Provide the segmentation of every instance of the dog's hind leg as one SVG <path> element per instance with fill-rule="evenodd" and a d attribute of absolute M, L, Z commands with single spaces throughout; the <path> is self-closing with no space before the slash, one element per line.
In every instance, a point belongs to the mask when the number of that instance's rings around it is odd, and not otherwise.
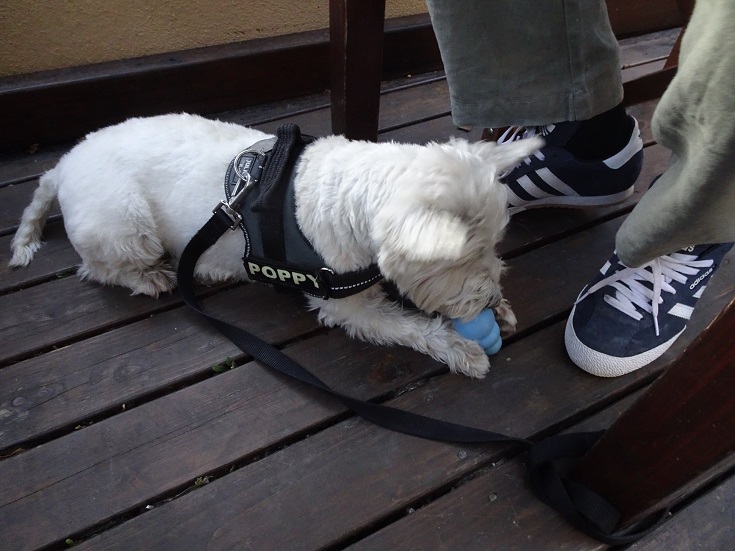
<path fill-rule="evenodd" d="M 176 285 L 175 273 L 166 259 L 166 250 L 157 235 L 157 228 L 148 204 L 139 196 L 129 196 L 108 218 L 102 218 L 104 224 L 96 225 L 73 223 L 69 225 L 68 237 L 83 260 L 77 273 L 83 278 L 106 284 L 122 285 L 132 290 L 132 295 L 141 294 L 157 297 L 161 293 L 171 291 Z"/>
<path fill-rule="evenodd" d="M 124 286 L 132 290 L 132 295 L 142 294 L 156 297 L 160 294 L 173 290 L 176 285 L 176 276 L 170 265 L 165 259 L 159 257 L 146 259 L 137 258 L 132 265 L 129 258 L 124 264 L 119 264 L 117 269 L 107 262 L 101 262 L 94 260 L 83 261 L 77 272 L 82 279 L 87 279 L 104 284 L 112 284 Z"/>
<path fill-rule="evenodd" d="M 313 308 L 319 308 L 319 320 L 327 326 L 342 326 L 350 336 L 362 339 L 380 345 L 403 345 L 414 349 L 448 365 L 452 371 L 478 378 L 484 377 L 489 368 L 489 359 L 478 343 L 461 337 L 454 329 L 449 321 L 441 317 L 431 317 L 419 311 L 405 310 L 398 305 L 387 300 L 382 292 L 375 287 L 353 296 L 336 300 L 309 299 Z"/>

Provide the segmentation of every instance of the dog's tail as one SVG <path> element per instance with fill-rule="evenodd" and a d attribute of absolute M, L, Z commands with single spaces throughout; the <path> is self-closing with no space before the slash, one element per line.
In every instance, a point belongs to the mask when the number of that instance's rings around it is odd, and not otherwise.
<path fill-rule="evenodd" d="M 23 212 L 19 226 L 11 243 L 11 248 L 13 255 L 9 263 L 9 267 L 16 267 L 27 266 L 33 258 L 35 253 L 41 246 L 41 234 L 49 212 L 57 197 L 58 185 L 55 173 L 57 169 L 52 169 L 41 176 L 39 186 L 35 191 L 31 202 Z"/>

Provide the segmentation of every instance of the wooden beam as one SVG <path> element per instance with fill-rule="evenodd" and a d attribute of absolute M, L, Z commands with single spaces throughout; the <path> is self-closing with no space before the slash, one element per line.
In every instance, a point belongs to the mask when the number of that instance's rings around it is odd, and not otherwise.
<path fill-rule="evenodd" d="M 606 0 L 611 26 L 617 37 L 624 37 L 638 35 L 681 26 L 687 18 L 682 16 L 677 0 L 661 0 L 641 2 L 640 0 Z"/>
<path fill-rule="evenodd" d="M 119 122 L 131 116 L 144 116 L 179 111 L 206 114 L 325 92 L 330 86 L 329 35 L 324 30 L 125 60 L 26 75 L 0 78 L 0 112 L 2 116 L 2 131 L 0 135 L 0 151 L 24 149 L 36 143 L 49 144 L 72 141 L 95 129 Z M 387 20 L 385 24 L 383 77 L 393 78 L 441 69 L 442 65 L 428 14 Z"/>
<path fill-rule="evenodd" d="M 0 134 L 0 151 L 25 148 L 37 143 L 50 144 L 74 140 L 97 128 L 118 122 L 128 117 L 183 111 L 205 114 L 323 92 L 330 87 L 330 50 L 328 33 L 324 30 L 243 42 L 27 75 L 0 78 L 0 111 L 3 115 L 3 130 Z M 428 14 L 386 20 L 383 41 L 382 78 L 391 78 L 441 69 L 442 63 Z M 691 0 L 661 0 L 650 4 L 630 0 L 607 0 L 612 27 L 617 36 L 628 36 L 681 25 L 682 21 L 677 5 Z M 330 0 L 339 3 L 371 4 L 366 10 L 377 10 L 376 3 L 351 0 Z M 375 60 L 378 45 L 369 47 Z M 377 29 L 377 21 L 373 16 L 371 25 Z"/>
<path fill-rule="evenodd" d="M 623 103 L 626 107 L 655 99 L 660 98 L 677 72 L 677 65 L 674 65 L 624 83 L 624 96 Z"/>
<path fill-rule="evenodd" d="M 368 2 L 361 0 L 330 0 L 330 43 L 332 130 L 336 134 L 342 134 L 350 139 L 377 140 L 380 86 L 382 78 L 383 40 L 383 30 L 385 14 L 385 0 L 375 0 Z"/>

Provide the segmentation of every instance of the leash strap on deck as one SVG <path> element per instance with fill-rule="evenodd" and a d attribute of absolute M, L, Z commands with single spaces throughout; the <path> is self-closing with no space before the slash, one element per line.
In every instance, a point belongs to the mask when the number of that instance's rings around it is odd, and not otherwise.
<path fill-rule="evenodd" d="M 436 419 L 384 405 L 360 400 L 338 392 L 275 347 L 259 338 L 204 311 L 197 302 L 194 290 L 194 270 L 199 257 L 232 226 L 232 219 L 219 208 L 187 245 L 179 262 L 177 277 L 180 294 L 188 305 L 206 318 L 223 334 L 247 354 L 279 372 L 322 391 L 335 398 L 357 415 L 381 427 L 422 438 L 451 443 L 509 443 L 519 445 L 528 450 L 527 470 L 532 488 L 539 499 L 557 511 L 572 525 L 594 538 L 608 544 L 629 544 L 654 531 L 669 516 L 667 510 L 636 526 L 622 531 L 615 531 L 621 515 L 607 500 L 566 476 L 567 468 L 562 468 L 570 459 L 582 457 L 601 436 L 601 432 L 567 434 L 550 437 L 536 444 L 528 440 Z"/>

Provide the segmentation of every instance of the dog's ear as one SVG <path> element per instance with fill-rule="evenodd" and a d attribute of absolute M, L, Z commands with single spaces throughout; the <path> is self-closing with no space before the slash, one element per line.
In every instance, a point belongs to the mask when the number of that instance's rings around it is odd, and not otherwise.
<path fill-rule="evenodd" d="M 469 227 L 462 220 L 452 213 L 431 208 L 417 207 L 404 209 L 402 213 L 383 213 L 377 218 L 381 236 L 380 255 L 384 260 L 388 257 L 410 261 L 428 262 L 443 260 L 456 260 L 460 258 L 468 238 Z"/>
<path fill-rule="evenodd" d="M 481 158 L 494 165 L 499 173 L 512 168 L 523 159 L 531 155 L 544 145 L 544 141 L 538 136 L 528 138 L 500 144 L 493 142 L 476 142 L 471 145 L 473 152 Z"/>

